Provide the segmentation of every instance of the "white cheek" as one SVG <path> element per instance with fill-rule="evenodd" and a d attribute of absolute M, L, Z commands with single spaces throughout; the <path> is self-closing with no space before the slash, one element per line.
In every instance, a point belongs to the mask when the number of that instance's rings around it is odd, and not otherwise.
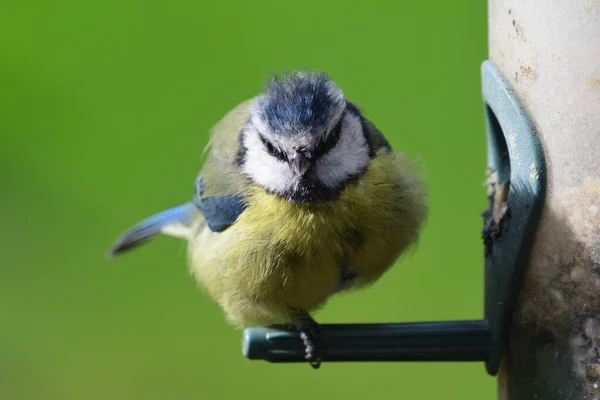
<path fill-rule="evenodd" d="M 328 187 L 335 188 L 342 182 L 352 175 L 357 174 L 363 170 L 370 161 L 368 145 L 362 131 L 362 126 L 359 118 L 348 113 L 344 117 L 342 128 L 342 134 L 336 146 L 327 153 L 318 161 L 316 170 L 318 178 Z"/>
<path fill-rule="evenodd" d="M 256 131 L 266 133 L 266 132 L 270 132 L 270 130 L 264 121 L 260 118 L 259 114 L 255 113 L 254 112 L 251 116 L 251 126 L 253 126 Z M 255 136 L 257 132 L 250 132 L 250 136 Z M 257 139 L 258 140 L 259 139 L 255 137 L 255 139 Z M 262 142 L 261 145 L 262 147 Z"/>
<path fill-rule="evenodd" d="M 256 132 L 248 131 L 245 137 L 246 156 L 243 168 L 244 173 L 250 177 L 255 183 L 273 191 L 282 192 L 292 188 L 296 180 L 294 174 L 286 163 L 277 159 L 269 154 L 264 148 L 263 144 L 258 137 Z"/>

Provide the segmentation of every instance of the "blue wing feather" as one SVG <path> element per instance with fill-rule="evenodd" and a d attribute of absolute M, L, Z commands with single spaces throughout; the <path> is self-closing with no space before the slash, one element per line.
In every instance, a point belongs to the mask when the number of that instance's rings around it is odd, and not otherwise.
<path fill-rule="evenodd" d="M 205 186 L 202 174 L 196 179 L 194 187 L 195 193 L 193 203 L 204 216 L 210 230 L 214 232 L 222 232 L 234 223 L 246 207 L 243 195 L 235 194 L 220 195 L 204 196 L 204 192 Z"/>
<path fill-rule="evenodd" d="M 185 225 L 191 224 L 198 215 L 198 211 L 194 205 L 188 202 L 163 211 L 153 215 L 143 220 L 122 234 L 108 251 L 108 256 L 114 256 L 131 249 L 147 241 L 160 232 L 164 228 L 169 225 L 177 223 Z"/>
<path fill-rule="evenodd" d="M 210 230 L 214 232 L 222 232 L 234 223 L 246 207 L 243 196 L 226 195 L 224 196 L 213 196 L 199 199 L 194 202 L 196 206 L 204 216 Z"/>
<path fill-rule="evenodd" d="M 167 210 L 147 218 L 124 233 L 108 251 L 109 256 L 119 254 L 147 241 L 158 233 L 164 233 L 180 237 L 186 237 L 186 230 L 170 229 L 172 224 L 175 229 L 178 224 L 190 229 L 189 234 L 193 234 L 194 224 L 201 220 L 203 215 L 207 225 L 213 232 L 222 232 L 234 223 L 246 207 L 243 194 L 250 183 L 243 175 L 237 162 L 239 149 L 238 136 L 249 116 L 252 99 L 242 103 L 229 112 L 212 130 L 210 142 L 205 153 L 207 158 L 196 182 L 194 199 L 190 202 Z"/>

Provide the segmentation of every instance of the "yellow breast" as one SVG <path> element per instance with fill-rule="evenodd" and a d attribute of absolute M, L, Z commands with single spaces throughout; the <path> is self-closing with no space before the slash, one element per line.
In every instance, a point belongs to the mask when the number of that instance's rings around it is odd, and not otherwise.
<path fill-rule="evenodd" d="M 293 204 L 260 188 L 252 188 L 247 197 L 248 206 L 233 226 L 220 233 L 214 233 L 203 227 L 190 242 L 189 255 L 191 270 L 197 279 L 223 308 L 232 322 L 240 326 L 257 325 L 289 321 L 290 309 L 313 310 L 323 304 L 330 295 L 346 287 L 359 287 L 375 281 L 392 265 L 401 253 L 417 240 L 419 229 L 426 215 L 425 194 L 421 181 L 410 169 L 410 162 L 400 155 L 381 153 L 371 161 L 365 174 L 356 182 L 349 185 L 336 200 L 315 204 Z M 356 278 L 351 281 L 341 282 L 342 275 Z"/>

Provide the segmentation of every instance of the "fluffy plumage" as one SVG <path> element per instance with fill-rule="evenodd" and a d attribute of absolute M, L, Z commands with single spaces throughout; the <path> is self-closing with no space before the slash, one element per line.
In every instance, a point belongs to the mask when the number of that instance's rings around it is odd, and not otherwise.
<path fill-rule="evenodd" d="M 336 201 L 328 201 L 315 204 L 294 204 L 274 194 L 266 193 L 261 187 L 252 187 L 247 196 L 247 208 L 235 224 L 222 233 L 214 233 L 204 225 L 200 226 L 189 247 L 189 264 L 194 275 L 221 305 L 232 322 L 237 325 L 244 326 L 289 322 L 293 309 L 314 310 L 323 305 L 329 296 L 345 288 L 357 288 L 373 282 L 391 266 L 400 254 L 416 242 L 420 226 L 426 214 L 421 181 L 413 175 L 412 163 L 403 157 L 382 150 L 371 162 L 363 176 L 344 190 Z M 343 281 L 347 276 L 354 277 L 353 281 Z"/>
<path fill-rule="evenodd" d="M 377 280 L 409 248 L 416 242 L 427 213 L 426 196 L 422 181 L 413 169 L 413 163 L 401 154 L 394 154 L 386 139 L 376 127 L 364 117 L 356 106 L 345 99 L 342 92 L 327 75 L 301 72 L 273 79 L 264 93 L 233 108 L 213 129 L 205 163 L 195 183 L 195 193 L 191 202 L 145 220 L 128 231 L 113 248 L 114 254 L 127 250 L 160 232 L 188 239 L 189 266 L 196 279 L 222 307 L 232 323 L 241 326 L 292 322 L 301 330 L 307 327 L 308 313 L 323 305 L 331 295 L 343 290 L 361 287 Z M 308 339 L 307 357 L 313 357 L 315 348 Z"/>

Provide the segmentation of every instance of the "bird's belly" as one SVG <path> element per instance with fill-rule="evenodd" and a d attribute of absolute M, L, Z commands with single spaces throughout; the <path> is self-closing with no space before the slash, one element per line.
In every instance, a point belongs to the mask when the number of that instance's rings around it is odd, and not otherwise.
<path fill-rule="evenodd" d="M 215 233 L 205 227 L 190 241 L 189 250 L 190 268 L 197 279 L 223 308 L 232 322 L 241 326 L 287 322 L 293 309 L 311 311 L 323 304 L 331 294 L 349 287 L 358 287 L 374 282 L 389 268 L 403 251 L 414 242 L 424 215 L 422 193 L 408 191 L 401 179 L 403 175 L 390 173 L 395 167 L 392 158 L 377 157 L 359 182 L 348 186 L 336 200 L 315 205 L 294 204 L 258 189 L 248 195 L 248 205 L 235 224 L 223 232 Z"/>
<path fill-rule="evenodd" d="M 195 277 L 213 298 L 221 305 L 232 322 L 244 326 L 288 322 L 292 311 L 296 309 L 311 311 L 323 304 L 339 285 L 341 251 L 340 246 L 332 243 L 332 239 L 319 235 L 309 238 L 305 238 L 301 244 L 294 241 L 290 235 L 287 241 L 284 233 L 277 229 L 268 232 L 242 228 L 237 223 L 235 229 L 230 228 L 224 232 L 216 234 L 207 229 L 190 244 L 190 266 Z"/>

